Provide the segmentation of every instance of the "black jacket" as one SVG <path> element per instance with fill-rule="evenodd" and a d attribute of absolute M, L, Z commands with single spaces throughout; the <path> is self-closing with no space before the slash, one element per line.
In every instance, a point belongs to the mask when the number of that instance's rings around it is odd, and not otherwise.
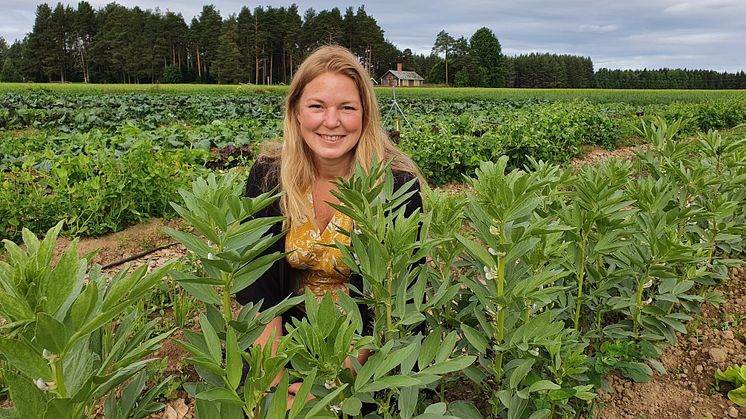
<path fill-rule="evenodd" d="M 257 303 L 263 299 L 262 307 L 267 308 L 278 304 L 293 293 L 289 280 L 292 276 L 292 267 L 288 264 L 286 258 L 278 261 L 251 285 L 238 293 L 236 297 L 238 302 L 243 305 L 249 302 Z M 261 157 L 256 160 L 250 172 L 246 185 L 245 196 L 254 197 L 278 187 L 279 183 L 279 161 Z M 417 192 L 407 201 L 405 213 L 408 215 L 422 208 L 422 202 L 419 183 L 415 182 L 413 187 Z M 272 204 L 259 212 L 254 217 L 266 217 L 283 215 L 280 208 L 279 199 Z M 399 188 L 415 176 L 405 172 L 394 172 L 394 189 Z M 297 308 L 290 310 L 283 315 L 283 323 L 289 322 L 291 317 L 301 317 L 305 314 Z M 285 242 L 283 237 L 264 253 L 284 252 Z M 349 282 L 362 291 L 362 280 L 360 276 L 353 274 Z M 282 223 L 277 223 L 269 230 L 274 236 L 282 233 Z M 367 327 L 371 316 L 369 310 L 360 310 Z"/>

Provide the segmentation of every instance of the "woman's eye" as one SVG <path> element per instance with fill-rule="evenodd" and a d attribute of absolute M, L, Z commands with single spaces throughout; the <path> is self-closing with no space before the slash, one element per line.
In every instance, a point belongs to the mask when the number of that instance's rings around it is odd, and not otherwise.
<path fill-rule="evenodd" d="M 313 104 L 309 105 L 310 108 L 315 109 L 320 109 L 321 107 L 321 105 L 319 104 Z"/>

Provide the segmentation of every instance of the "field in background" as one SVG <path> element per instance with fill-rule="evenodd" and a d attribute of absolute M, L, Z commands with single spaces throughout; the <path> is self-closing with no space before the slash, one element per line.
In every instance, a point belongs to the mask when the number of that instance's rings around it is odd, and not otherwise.
<path fill-rule="evenodd" d="M 581 98 L 598 103 L 621 102 L 636 104 L 663 104 L 673 102 L 699 102 L 707 100 L 716 100 L 746 98 L 746 90 L 633 90 L 605 89 L 539 89 L 477 88 L 454 88 L 436 87 L 404 88 L 376 87 L 377 95 L 384 97 L 391 97 L 393 91 L 400 98 L 425 98 L 451 100 L 512 100 L 535 99 L 554 101 L 559 100 L 566 101 Z M 30 92 L 39 91 L 69 94 L 106 94 L 129 93 L 178 94 L 201 94 L 212 95 L 235 94 L 259 94 L 284 95 L 288 86 L 191 84 L 162 84 L 158 85 L 146 84 L 66 84 L 0 83 L 0 92 Z"/>

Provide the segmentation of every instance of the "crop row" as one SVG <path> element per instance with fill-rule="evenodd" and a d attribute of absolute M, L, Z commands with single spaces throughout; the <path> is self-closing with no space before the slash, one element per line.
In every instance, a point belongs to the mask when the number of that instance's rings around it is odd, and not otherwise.
<path fill-rule="evenodd" d="M 176 122 L 191 125 L 206 124 L 216 120 L 251 119 L 264 123 L 281 119 L 283 97 L 273 94 L 251 95 L 159 95 L 137 94 L 85 95 L 65 95 L 46 92 L 0 93 L 0 129 L 14 129 L 33 128 L 54 129 L 64 132 L 86 132 L 93 128 L 113 130 L 125 123 L 131 123 L 145 129 L 151 129 Z M 743 121 L 746 110 L 746 99 L 737 96 L 718 100 L 676 101 L 665 103 L 638 103 L 634 101 L 594 102 L 577 95 L 571 100 L 554 101 L 530 96 L 496 96 L 482 99 L 462 98 L 458 95 L 450 99 L 421 97 L 399 99 L 398 104 L 403 108 L 406 118 L 417 120 L 421 116 L 457 117 L 475 112 L 489 115 L 494 120 L 503 120 L 516 110 L 554 103 L 571 105 L 579 101 L 585 105 L 594 104 L 599 111 L 622 118 L 628 118 L 637 114 L 658 114 L 666 117 L 690 119 L 694 130 L 722 129 L 732 127 L 734 121 Z M 382 113 L 388 114 L 391 109 L 391 98 L 383 96 L 379 100 Z"/>
<path fill-rule="evenodd" d="M 281 136 L 278 104 L 264 97 L 242 98 L 243 102 L 231 102 L 234 98 L 212 96 L 194 99 L 181 97 L 125 96 L 116 98 L 87 96 L 58 98 L 50 103 L 52 96 L 17 95 L 18 99 L 37 129 L 0 132 L 0 169 L 4 174 L 0 190 L 0 237 L 18 239 L 23 226 L 37 232 L 45 231 L 61 219 L 67 219 L 66 233 L 95 235 L 118 230 L 148 217 L 174 215 L 167 202 L 175 198 L 175 191 L 208 168 L 221 168 L 248 163 L 262 141 Z M 613 148 L 633 135 L 638 118 L 626 104 L 600 105 L 581 100 L 573 102 L 451 102 L 427 100 L 415 102 L 402 101 L 407 119 L 398 118 L 399 132 L 392 131 L 400 146 L 413 157 L 430 183 L 435 185 L 462 181 L 464 175 L 471 176 L 483 161 L 494 161 L 502 155 L 509 155 L 511 167 L 523 167 L 531 158 L 563 163 L 578 154 L 584 144 Z M 680 130 L 691 133 L 702 127 L 731 127 L 746 120 L 746 101 L 695 104 L 673 104 L 657 110 L 665 115 L 686 119 Z M 249 108 L 260 117 L 244 117 Z M 398 122 L 391 116 L 385 121 L 390 127 Z M 171 112 L 182 112 L 171 123 Z M 206 112 L 196 117 L 199 108 Z"/>
<path fill-rule="evenodd" d="M 280 254 L 260 255 L 276 239 L 266 233 L 277 220 L 250 217 L 277 197 L 244 198 L 240 172 L 197 179 L 173 206 L 193 231 L 166 231 L 190 250 L 189 264 L 179 267 L 172 263 L 147 275 L 143 269 L 116 275 L 110 282 L 78 260 L 74 246 L 52 270 L 51 251 L 60 224 L 41 242 L 26 231 L 24 249 L 6 240 L 7 262 L 0 262 L 0 317 L 6 320 L 0 346 L 15 412 L 0 412 L 23 417 L 88 417 L 104 399 L 108 417 L 143 417 L 161 407 L 153 400 L 171 378 L 152 376 L 148 392 L 141 375 L 152 361 L 147 357 L 174 333 L 149 317 L 136 301 L 147 300 L 165 273 L 202 305 L 196 331 L 185 327 L 178 343 L 201 378 L 183 386 L 194 398 L 197 417 L 258 418 L 360 417 L 369 405 L 383 418 L 576 417 L 592 414 L 594 394 L 611 370 L 639 382 L 664 369 L 658 360 L 662 347 L 686 333 L 686 323 L 703 303 L 718 303 L 720 297 L 710 288 L 726 280 L 729 268 L 740 265 L 746 249 L 746 138 L 711 131 L 688 139 L 681 135 L 682 123 L 657 119 L 640 127 L 640 134 L 652 145 L 633 162 L 612 160 L 576 171 L 533 160 L 527 169 L 510 169 L 507 156 L 479 165 L 466 196 L 425 191 L 425 212 L 407 216 L 395 204 L 406 199 L 407 187 L 394 191 L 392 175 L 380 166 L 338 184 L 342 210 L 356 221 L 349 248 L 339 244 L 344 263 L 363 278 L 363 288 L 318 301 L 309 293 L 268 308 L 250 305 L 234 312 L 232 295 L 252 283 Z M 289 325 L 276 353 L 252 343 L 272 318 L 302 300 L 308 317 Z M 364 334 L 357 302 L 367 305 L 374 314 L 372 333 Z M 339 365 L 362 348 L 372 352 L 365 365 L 350 361 L 354 374 Z M 474 389 L 470 400 L 455 400 L 450 389 L 467 385 Z M 292 408 L 286 411 L 290 381 L 301 383 Z M 272 380 L 286 371 L 278 384 Z"/>

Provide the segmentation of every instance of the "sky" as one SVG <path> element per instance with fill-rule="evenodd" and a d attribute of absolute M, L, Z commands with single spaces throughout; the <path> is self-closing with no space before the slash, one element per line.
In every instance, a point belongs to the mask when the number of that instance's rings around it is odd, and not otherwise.
<path fill-rule="evenodd" d="M 310 7 L 318 11 L 337 7 L 343 12 L 348 7 L 357 8 L 364 4 L 367 13 L 376 19 L 386 38 L 401 50 L 409 48 L 416 53 L 429 54 L 438 31 L 444 30 L 455 38 L 463 36 L 468 39 L 478 28 L 487 27 L 498 37 L 504 54 L 509 55 L 543 52 L 591 57 L 595 68 L 627 69 L 668 68 L 706 69 L 731 72 L 746 71 L 746 0 L 526 0 L 520 1 L 454 0 L 382 0 L 364 3 L 345 0 L 289 1 L 268 1 L 256 3 L 234 0 L 212 0 L 224 18 L 239 11 L 245 5 L 252 9 L 258 6 L 286 7 L 293 3 L 297 4 L 301 14 Z M 10 44 L 17 39 L 21 39 L 32 30 L 37 2 L 26 0 L 0 0 L 0 35 Z M 188 24 L 200 11 L 205 2 L 178 0 L 118 0 L 121 5 L 181 13 Z M 95 8 L 101 8 L 112 0 L 87 0 Z M 78 0 L 61 2 L 76 6 Z M 56 2 L 48 1 L 53 8 Z"/>

